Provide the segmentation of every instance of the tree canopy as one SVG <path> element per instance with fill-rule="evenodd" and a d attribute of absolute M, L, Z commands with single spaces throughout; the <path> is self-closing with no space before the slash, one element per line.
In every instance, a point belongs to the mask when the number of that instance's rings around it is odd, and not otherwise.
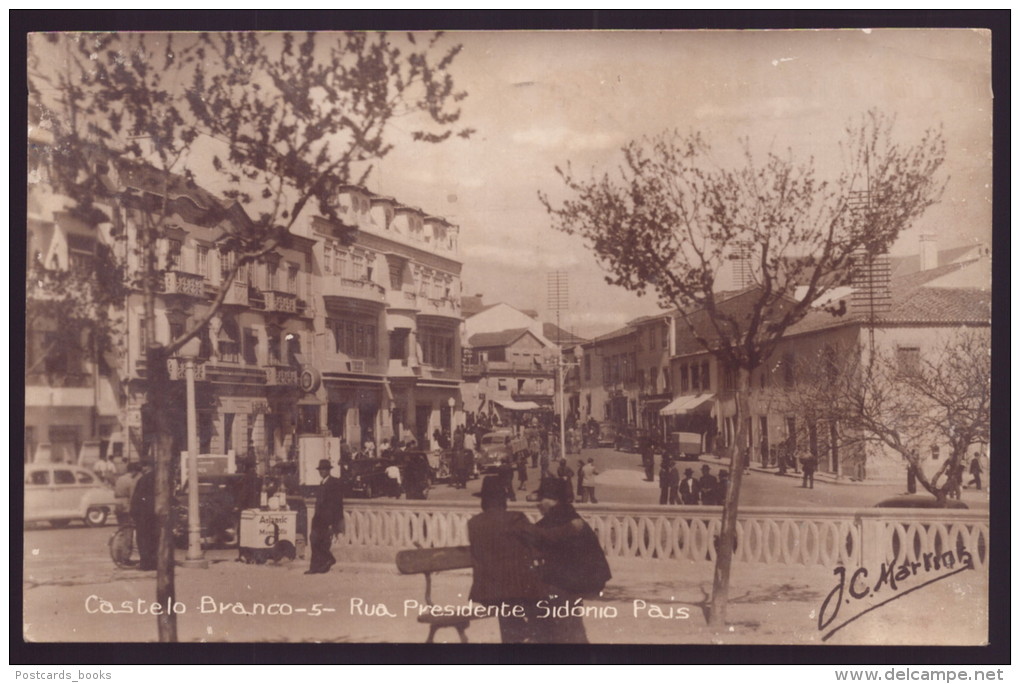
<path fill-rule="evenodd" d="M 938 172 L 944 160 L 944 142 L 939 130 L 928 130 L 910 145 L 896 139 L 892 118 L 873 110 L 848 124 L 833 156 L 843 161 L 839 172 L 827 174 L 814 158 L 798 159 L 792 150 L 755 155 L 749 139 L 743 140 L 741 162 L 727 168 L 717 163 L 712 146 L 701 133 L 670 131 L 625 145 L 618 168 L 584 177 L 568 166 L 556 168 L 568 191 L 568 199 L 555 205 L 546 193 L 538 193 L 557 230 L 583 237 L 608 272 L 607 282 L 641 294 L 653 293 L 664 307 L 682 311 L 706 310 L 712 322 L 713 341 L 691 329 L 697 339 L 739 367 L 753 367 L 760 363 L 779 336 L 828 291 L 851 281 L 855 259 L 884 253 L 902 231 L 940 199 L 944 184 Z M 720 273 L 735 259 L 744 260 L 752 283 L 761 292 L 749 315 L 733 316 L 717 307 Z"/>

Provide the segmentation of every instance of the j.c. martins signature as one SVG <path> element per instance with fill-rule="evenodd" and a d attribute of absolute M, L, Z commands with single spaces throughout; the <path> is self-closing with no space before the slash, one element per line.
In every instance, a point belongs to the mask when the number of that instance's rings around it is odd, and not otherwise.
<path fill-rule="evenodd" d="M 857 568 L 847 579 L 847 569 L 841 566 L 834 568 L 833 573 L 837 578 L 837 583 L 822 602 L 818 617 L 818 631 L 826 630 L 838 617 L 842 607 L 879 594 L 885 587 L 894 592 L 889 598 L 871 606 L 834 627 L 821 638 L 826 641 L 842 628 L 868 613 L 922 588 L 964 571 L 974 569 L 974 561 L 971 553 L 964 549 L 939 554 L 923 553 L 919 560 L 901 562 L 883 563 L 874 584 L 869 584 L 869 570 L 863 567 Z M 897 584 L 919 576 L 926 578 L 922 583 L 900 591 Z"/>

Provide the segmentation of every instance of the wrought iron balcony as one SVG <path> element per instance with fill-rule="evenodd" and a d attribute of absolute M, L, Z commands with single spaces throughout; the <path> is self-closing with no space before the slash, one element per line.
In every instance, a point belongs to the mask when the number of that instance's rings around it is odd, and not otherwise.
<path fill-rule="evenodd" d="M 204 277 L 200 275 L 178 271 L 169 271 L 164 274 L 164 292 L 167 294 L 174 294 L 185 295 L 197 298 L 204 298 L 205 294 L 204 286 L 205 282 Z"/>

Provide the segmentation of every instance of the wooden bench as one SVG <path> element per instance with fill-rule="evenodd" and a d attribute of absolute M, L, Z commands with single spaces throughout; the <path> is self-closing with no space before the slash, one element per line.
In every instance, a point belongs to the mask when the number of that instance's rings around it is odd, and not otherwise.
<path fill-rule="evenodd" d="M 396 564 L 400 574 L 425 574 L 425 603 L 429 606 L 434 605 L 432 598 L 432 574 L 439 571 L 471 568 L 473 565 L 469 546 L 458 546 L 454 547 L 420 548 L 399 551 L 396 556 Z M 430 625 L 426 643 L 433 643 L 434 637 L 438 630 L 445 627 L 452 627 L 456 629 L 463 644 L 468 642 L 466 631 L 473 617 L 465 616 L 437 616 L 426 613 L 418 616 L 418 622 Z"/>

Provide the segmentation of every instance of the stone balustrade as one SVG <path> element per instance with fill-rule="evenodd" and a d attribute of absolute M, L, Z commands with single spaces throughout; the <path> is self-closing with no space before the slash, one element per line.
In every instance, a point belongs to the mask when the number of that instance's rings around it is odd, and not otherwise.
<path fill-rule="evenodd" d="M 977 568 L 988 566 L 989 522 L 988 511 L 912 509 L 859 509 L 748 507 L 740 510 L 734 562 L 834 567 L 838 565 L 879 569 L 883 562 L 923 561 L 924 554 L 969 551 Z M 699 562 L 715 562 L 722 507 L 682 507 L 630 506 L 601 504 L 580 506 L 578 510 L 596 532 L 608 557 Z M 347 531 L 340 543 L 348 546 L 398 550 L 417 546 L 434 547 L 468 544 L 466 522 L 479 511 L 478 503 L 430 502 L 376 499 L 372 501 L 347 500 L 345 509 Z M 511 503 L 510 508 L 524 511 L 533 521 L 540 516 L 534 504 Z"/>

